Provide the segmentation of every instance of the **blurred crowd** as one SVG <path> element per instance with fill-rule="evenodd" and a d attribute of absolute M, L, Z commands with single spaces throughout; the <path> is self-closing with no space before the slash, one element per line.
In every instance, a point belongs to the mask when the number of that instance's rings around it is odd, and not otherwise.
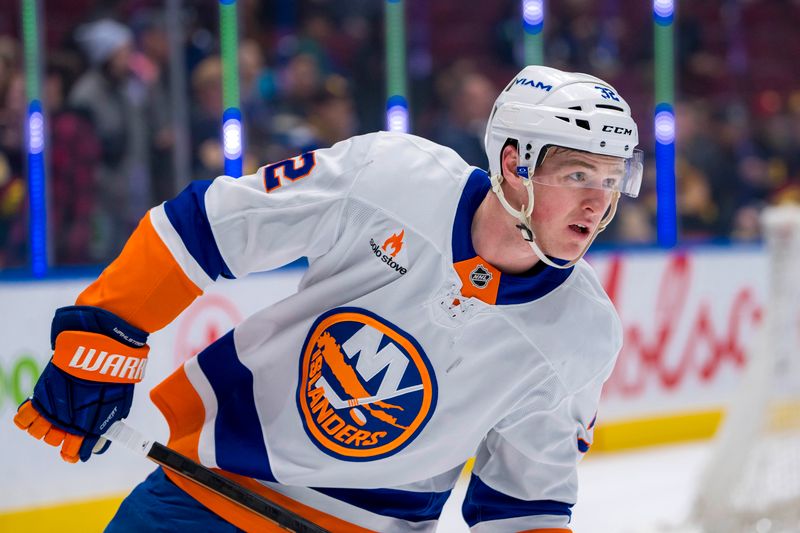
<path fill-rule="evenodd" d="M 105 263 L 117 253 L 146 209 L 173 196 L 192 179 L 210 179 L 224 172 L 219 126 L 223 109 L 218 0 L 183 1 L 176 31 L 161 0 L 74 0 L 64 2 L 44 1 L 41 89 L 48 134 L 48 212 L 52 262 L 57 266 Z M 758 214 L 766 204 L 800 200 L 800 75 L 791 67 L 800 49 L 800 0 L 716 0 L 682 3 L 676 20 L 677 178 L 680 240 L 688 241 L 759 239 Z M 350 136 L 384 128 L 385 84 L 383 36 L 383 0 L 238 0 L 240 97 L 245 129 L 244 173 L 254 172 L 261 165 L 332 144 Z M 524 61 L 519 0 L 474 3 L 468 10 L 455 0 L 406 0 L 408 77 L 412 132 L 452 147 L 471 164 L 487 168 L 483 145 L 483 129 L 495 96 Z M 568 0 L 548 2 L 543 49 L 548 66 L 591 73 L 611 82 L 627 99 L 640 126 L 641 146 L 649 155 L 641 199 L 623 202 L 617 220 L 603 236 L 604 242 L 649 243 L 655 241 L 655 167 L 653 161 L 653 34 L 650 4 L 636 0 Z M 24 134 L 27 99 L 19 1 L 0 0 L 0 71 L 0 269 L 27 263 L 27 203 Z"/>

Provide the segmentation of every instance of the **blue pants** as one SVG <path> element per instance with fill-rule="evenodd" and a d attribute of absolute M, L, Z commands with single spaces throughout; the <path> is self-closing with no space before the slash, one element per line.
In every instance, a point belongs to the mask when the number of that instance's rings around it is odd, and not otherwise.
<path fill-rule="evenodd" d="M 219 517 L 170 481 L 160 466 L 132 491 L 123 501 L 114 517 L 105 529 L 106 533 L 172 532 L 187 531 L 218 533 L 238 533 L 243 531 Z"/>

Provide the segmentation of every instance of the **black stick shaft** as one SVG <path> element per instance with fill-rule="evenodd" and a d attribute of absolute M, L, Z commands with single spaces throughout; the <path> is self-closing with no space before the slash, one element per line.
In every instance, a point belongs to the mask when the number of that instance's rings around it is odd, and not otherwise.
<path fill-rule="evenodd" d="M 265 518 L 283 528 L 296 533 L 329 533 L 325 529 L 317 525 L 289 510 L 275 503 L 270 501 L 187 457 L 155 441 L 147 457 L 166 468 L 192 481 Z"/>

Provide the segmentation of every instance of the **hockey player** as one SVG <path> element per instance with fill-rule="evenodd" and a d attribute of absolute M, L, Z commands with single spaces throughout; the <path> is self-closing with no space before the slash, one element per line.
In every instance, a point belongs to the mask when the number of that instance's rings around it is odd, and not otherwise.
<path fill-rule="evenodd" d="M 273 269 L 305 255 L 310 263 L 296 294 L 253 315 L 180 367 L 150 393 L 170 425 L 169 446 L 333 531 L 432 531 L 466 460 L 476 457 L 462 510 L 473 531 L 567 531 L 577 491 L 576 465 L 590 446 L 599 396 L 621 346 L 621 326 L 615 311 L 583 254 L 613 216 L 620 194 L 637 196 L 643 170 L 636 127 L 627 104 L 608 83 L 587 75 L 529 65 L 512 80 L 498 98 L 488 122 L 485 141 L 491 172 L 467 166 L 453 151 L 415 136 L 387 133 L 365 135 L 260 168 L 255 175 L 193 183 L 176 198 L 150 210 L 117 258 L 78 298 L 76 305 L 56 310 L 52 328 L 53 358 L 14 420 L 19 427 L 61 449 L 65 461 L 86 460 L 105 449 L 103 428 L 127 415 L 148 354 L 147 335 L 166 326 L 215 280 Z M 173 473 L 157 469 L 125 499 L 107 531 L 181 530 L 195 523 L 202 531 L 273 530 L 265 521 Z"/>

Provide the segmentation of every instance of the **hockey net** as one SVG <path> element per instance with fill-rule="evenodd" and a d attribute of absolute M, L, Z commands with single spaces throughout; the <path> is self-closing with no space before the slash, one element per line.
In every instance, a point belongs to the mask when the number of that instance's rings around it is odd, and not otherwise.
<path fill-rule="evenodd" d="M 742 532 L 777 533 L 800 532 L 800 206 L 768 208 L 761 216 L 769 260 L 769 280 L 761 326 L 749 353 L 747 366 L 715 441 L 713 451 L 700 480 L 698 492 L 692 511 L 691 522 L 707 533 L 731 533 Z"/>

